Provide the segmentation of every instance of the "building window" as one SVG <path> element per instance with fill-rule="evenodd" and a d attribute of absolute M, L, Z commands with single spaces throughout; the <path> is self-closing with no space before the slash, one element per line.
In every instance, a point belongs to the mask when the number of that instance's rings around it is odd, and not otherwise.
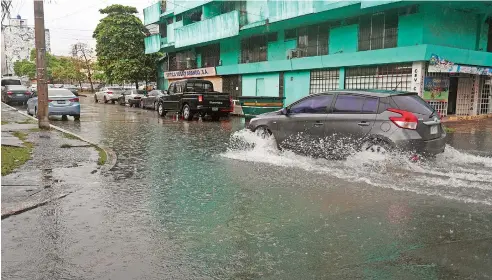
<path fill-rule="evenodd" d="M 201 58 L 202 67 L 215 67 L 219 65 L 220 55 L 220 44 L 213 44 L 215 45 L 211 45 L 204 47 L 200 48 Z"/>
<path fill-rule="evenodd" d="M 180 15 L 176 15 L 176 22 L 182 21 L 183 19 L 183 18 L 182 14 L 178 14 Z"/>
<path fill-rule="evenodd" d="M 301 28 L 299 28 L 297 32 L 298 34 L 298 41 L 297 48 L 299 52 L 298 57 L 317 56 L 324 55 L 328 55 L 328 41 L 330 25 L 326 24 L 315 25 Z"/>
<path fill-rule="evenodd" d="M 196 57 L 194 52 L 190 50 L 186 50 L 188 51 L 183 51 L 175 53 L 170 53 L 169 56 L 169 67 L 170 71 L 179 71 L 196 68 Z"/>
<path fill-rule="evenodd" d="M 297 29 L 288 29 L 290 30 L 285 30 L 285 35 L 284 39 L 285 41 L 290 40 L 297 39 Z"/>
<path fill-rule="evenodd" d="M 167 25 L 164 23 L 160 24 L 159 25 L 159 31 L 160 35 L 162 38 L 166 38 L 167 36 Z"/>
<path fill-rule="evenodd" d="M 237 11 L 239 12 L 240 20 L 240 26 L 243 26 L 247 24 L 247 16 L 246 5 L 246 1 L 222 1 L 221 4 L 222 4 L 221 9 L 221 14 L 230 13 L 228 12 Z"/>
<path fill-rule="evenodd" d="M 347 68 L 346 72 L 345 85 L 345 89 L 381 89 L 386 90 L 411 91 L 411 83 L 412 63 L 406 63 L 404 64 L 391 64 L 376 66 Z"/>
<path fill-rule="evenodd" d="M 367 16 L 360 17 L 359 22 L 359 27 L 358 50 L 361 51 L 372 50 L 396 47 L 397 43 L 398 15 L 398 11 L 390 11 L 388 12 L 383 12 Z"/>
<path fill-rule="evenodd" d="M 202 15 L 202 10 L 200 7 L 199 9 L 195 9 L 186 13 L 184 16 L 183 26 L 184 25 L 188 25 L 197 22 L 201 21 Z"/>
<path fill-rule="evenodd" d="M 248 63 L 266 61 L 267 59 L 267 39 L 265 35 L 256 36 L 247 38 L 241 40 L 241 63 Z"/>
<path fill-rule="evenodd" d="M 311 71 L 310 86 L 310 94 L 326 92 L 332 90 L 338 89 L 339 85 L 339 69 L 322 69 L 316 70 Z"/>
<path fill-rule="evenodd" d="M 174 18 L 170 17 L 169 18 L 168 17 L 166 21 L 168 25 L 173 23 L 173 19 Z"/>

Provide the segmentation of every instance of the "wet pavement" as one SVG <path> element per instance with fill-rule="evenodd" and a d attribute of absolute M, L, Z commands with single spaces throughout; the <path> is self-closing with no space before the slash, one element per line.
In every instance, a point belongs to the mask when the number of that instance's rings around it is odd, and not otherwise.
<path fill-rule="evenodd" d="M 276 150 L 269 142 L 244 131 L 244 121 L 239 118 L 217 122 L 187 122 L 159 118 L 155 112 L 116 105 L 93 104 L 89 98 L 82 98 L 82 121 L 54 121 L 56 125 L 112 148 L 119 158 L 111 171 L 94 174 L 97 178 L 61 200 L 2 221 L 2 279 L 345 279 L 486 279 L 492 277 L 492 143 L 492 131 L 488 122 L 473 132 L 459 127 L 450 136 L 446 152 L 430 162 L 414 163 L 397 156 L 376 156 L 362 152 L 342 161 L 316 159 Z M 84 182 L 84 178 L 73 178 L 78 182 Z M 257 144 L 252 149 L 248 143 Z"/>

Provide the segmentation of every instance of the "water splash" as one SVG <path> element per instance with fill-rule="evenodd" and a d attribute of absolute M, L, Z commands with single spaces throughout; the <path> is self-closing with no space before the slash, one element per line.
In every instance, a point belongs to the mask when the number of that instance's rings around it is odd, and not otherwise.
<path fill-rule="evenodd" d="M 310 145 L 318 149 L 330 147 L 336 150 L 342 149 L 345 153 L 349 151 L 349 156 L 342 160 L 333 160 L 303 155 L 287 149 L 278 150 L 274 137 L 263 138 L 248 130 L 242 130 L 232 134 L 227 151 L 220 156 L 232 159 L 278 166 L 299 168 L 310 172 L 326 174 L 351 182 L 360 182 L 379 187 L 447 198 L 465 202 L 492 205 L 492 175 L 490 171 L 492 164 L 492 158 L 477 156 L 459 151 L 448 145 L 444 153 L 438 155 L 435 159 L 418 162 L 411 161 L 409 154 L 392 152 L 384 154 L 378 154 L 370 152 L 356 152 L 353 147 L 340 147 L 340 141 L 333 143 L 329 141 L 303 142 L 299 139 L 300 143 L 290 146 L 303 147 Z"/>

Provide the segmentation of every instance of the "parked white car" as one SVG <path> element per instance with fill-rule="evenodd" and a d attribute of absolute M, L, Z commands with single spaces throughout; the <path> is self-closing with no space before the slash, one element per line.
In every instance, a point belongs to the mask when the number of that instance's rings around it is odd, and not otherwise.
<path fill-rule="evenodd" d="M 123 91 L 123 88 L 119 87 L 102 87 L 99 91 L 94 94 L 94 99 L 95 103 L 102 101 L 105 103 L 112 102 L 114 105 L 118 99 Z"/>
<path fill-rule="evenodd" d="M 31 84 L 30 88 L 29 88 L 31 92 L 37 92 L 37 84 L 33 83 L 35 84 Z"/>

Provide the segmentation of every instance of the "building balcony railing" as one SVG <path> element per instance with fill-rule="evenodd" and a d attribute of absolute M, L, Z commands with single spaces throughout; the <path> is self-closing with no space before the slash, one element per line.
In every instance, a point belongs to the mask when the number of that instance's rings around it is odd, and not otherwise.
<path fill-rule="evenodd" d="M 178 48 L 188 46 L 235 36 L 239 34 L 239 11 L 233 11 L 228 13 L 222 14 L 209 19 L 191 24 L 175 29 L 175 47 Z"/>
<path fill-rule="evenodd" d="M 145 48 L 145 54 L 149 54 L 157 52 L 161 49 L 161 38 L 160 34 L 155 34 L 144 38 Z"/>
<path fill-rule="evenodd" d="M 148 7 L 144 8 L 143 13 L 144 11 L 144 25 L 147 25 L 159 22 L 161 13 L 162 13 L 161 8 L 161 3 L 160 1 Z"/>

